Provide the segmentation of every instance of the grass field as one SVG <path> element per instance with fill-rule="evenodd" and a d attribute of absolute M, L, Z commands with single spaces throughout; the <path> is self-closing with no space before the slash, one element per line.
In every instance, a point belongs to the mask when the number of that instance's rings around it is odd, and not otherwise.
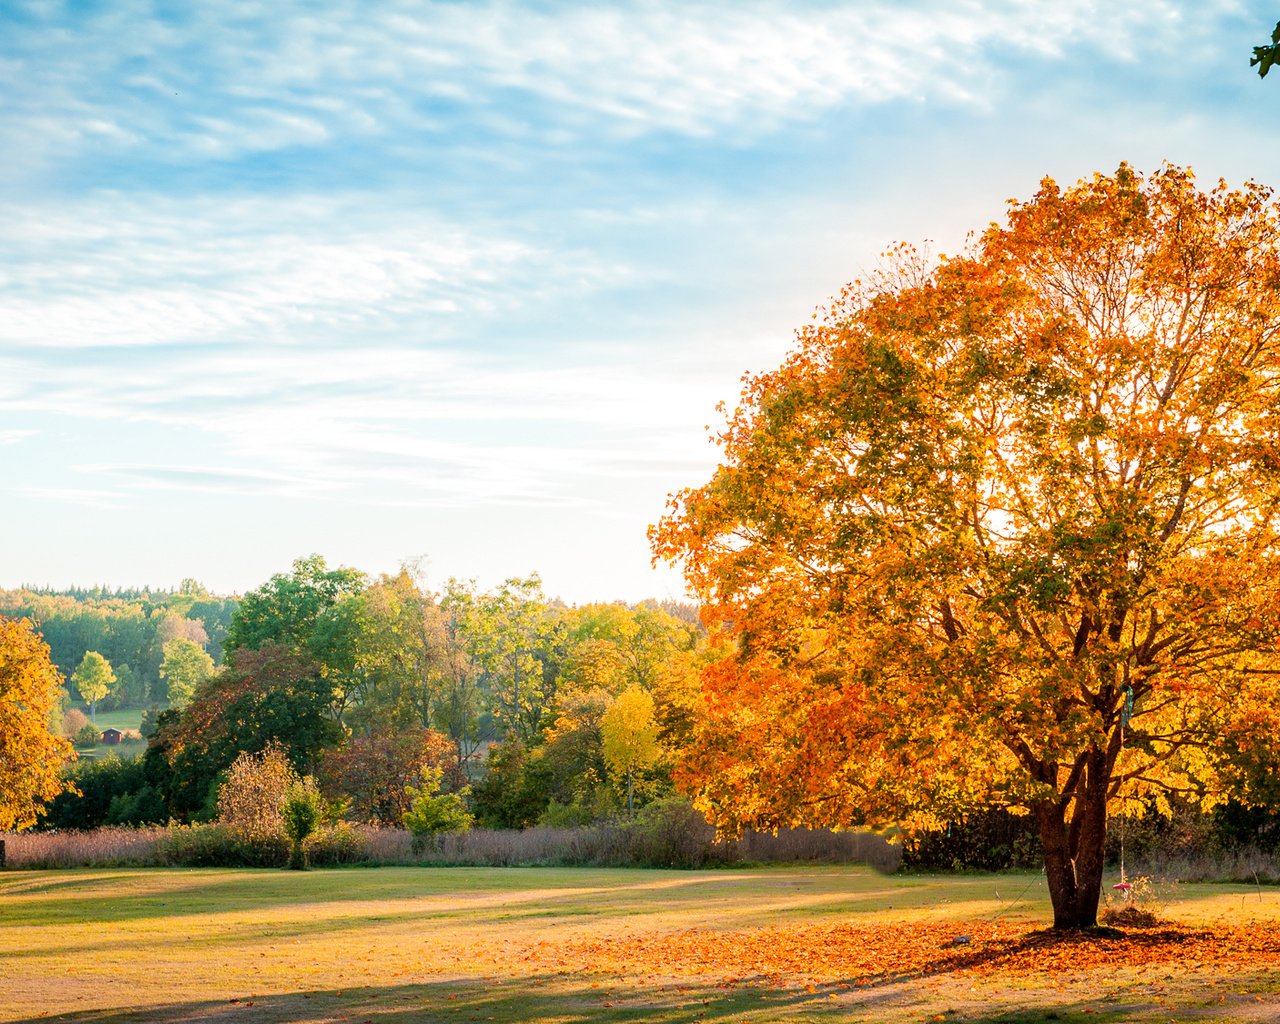
<path fill-rule="evenodd" d="M 137 732 L 141 726 L 142 709 L 98 710 L 95 724 L 99 732 L 108 728 L 115 728 L 125 732 Z M 146 740 L 139 740 L 110 746 L 100 743 L 93 747 L 78 749 L 78 755 L 83 758 L 92 759 L 111 752 L 122 758 L 131 758 L 141 756 L 146 750 Z M 88 715 L 88 705 L 75 704 L 75 707 Z"/>
<path fill-rule="evenodd" d="M 356 869 L 307 872 L 223 870 L 115 870 L 0 873 L 0 1021 L 67 1020 L 90 1022 L 271 1021 L 403 1024 L 420 1021 L 657 1022 L 898 1021 L 1042 1022 L 1280 1020 L 1280 947 L 1268 944 L 1280 921 L 1280 891 L 1211 885 L 1184 886 L 1165 906 L 1169 919 L 1219 931 L 1251 923 L 1258 949 L 1230 949 L 1231 937 L 1185 945 L 1155 938 L 1134 957 L 1123 939 L 1103 951 L 1021 938 L 1048 920 L 1042 882 L 1037 875 L 884 876 L 863 868 L 832 867 L 693 872 L 571 869 Z"/>
<path fill-rule="evenodd" d="M 124 731 L 137 731 L 140 727 L 142 716 L 142 709 L 132 708 L 128 709 L 105 710 L 100 708 L 96 717 L 96 725 L 99 730 L 114 728 Z M 89 712 L 87 706 L 76 703 L 75 707 L 87 716 Z"/>

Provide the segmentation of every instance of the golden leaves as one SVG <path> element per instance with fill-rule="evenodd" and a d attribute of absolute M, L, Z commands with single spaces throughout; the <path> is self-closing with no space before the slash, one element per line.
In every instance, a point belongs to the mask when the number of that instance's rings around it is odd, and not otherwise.
<path fill-rule="evenodd" d="M 679 493 L 651 535 L 656 556 L 678 562 L 736 652 L 704 675 L 703 720 L 682 777 L 729 822 L 848 824 L 965 803 L 1043 798 L 1054 788 L 1069 806 L 1091 750 L 1106 755 L 1090 774 L 1136 787 L 1224 787 L 1234 748 L 1261 751 L 1248 722 L 1273 721 L 1280 699 L 1266 674 L 1280 670 L 1280 296 L 1280 216 L 1268 190 L 1255 185 L 1199 191 L 1189 170 L 1167 166 L 1147 176 L 1124 166 L 1063 189 L 1050 180 L 958 257 L 939 259 L 899 246 L 882 273 L 844 289 L 825 316 L 801 329 L 796 350 L 773 372 L 749 376 L 719 440 L 725 461 L 706 485 Z M 1119 728 L 1132 698 L 1131 742 L 1120 756 Z M 1272 767 L 1250 761 L 1247 774 L 1259 786 Z"/>
<path fill-rule="evenodd" d="M 1134 968 L 1166 970 L 1255 971 L 1280 968 L 1280 933 L 1268 926 L 1202 929 L 1179 926 L 1125 933 L 1025 932 L 1018 926 L 989 921 L 879 925 L 795 925 L 739 931 L 696 929 L 667 933 L 648 933 L 586 942 L 538 943 L 523 956 L 523 961 L 576 971 L 622 975 L 631 974 L 715 980 L 727 986 L 809 987 L 838 983 L 855 988 L 939 975 L 1009 979 Z"/>
<path fill-rule="evenodd" d="M 48 724 L 60 678 L 50 658 L 49 649 L 28 620 L 16 620 L 0 617 L 0 832 L 31 827 L 41 806 L 67 787 L 58 774 L 64 762 L 75 756 L 67 740 L 50 734 Z"/>

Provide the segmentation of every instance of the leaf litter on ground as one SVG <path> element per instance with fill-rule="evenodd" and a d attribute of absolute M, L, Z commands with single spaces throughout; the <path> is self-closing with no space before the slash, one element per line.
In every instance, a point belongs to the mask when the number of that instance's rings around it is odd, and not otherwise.
<path fill-rule="evenodd" d="M 1037 979 L 1084 973 L 1159 968 L 1167 973 L 1200 970 L 1220 972 L 1280 970 L 1280 931 L 1269 925 L 1194 927 L 1171 923 L 1140 930 L 1101 929 L 1095 932 L 1026 931 L 1025 926 L 984 921 L 868 926 L 846 924 L 777 926 L 744 931 L 724 931 L 701 928 L 555 943 L 546 940 L 533 944 L 522 958 L 528 963 L 569 972 L 696 977 L 730 987 L 747 984 L 797 988 L 836 982 L 861 987 L 943 975 Z"/>

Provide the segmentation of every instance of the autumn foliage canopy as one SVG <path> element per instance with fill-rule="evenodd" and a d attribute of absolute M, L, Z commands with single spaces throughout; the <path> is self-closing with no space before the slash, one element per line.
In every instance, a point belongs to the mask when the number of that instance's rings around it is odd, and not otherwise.
<path fill-rule="evenodd" d="M 726 644 L 726 656 L 705 674 L 697 736 L 683 776 L 722 829 L 791 825 L 930 824 L 979 806 L 1008 805 L 1037 817 L 1058 928 L 1095 923 L 1107 813 L 1158 805 L 1172 793 L 1191 800 L 1259 796 L 1279 782 L 1272 747 L 1280 722 L 1280 220 L 1269 190 L 1257 185 L 1199 191 L 1189 171 L 1171 166 L 1145 177 L 1125 166 L 1063 190 L 1050 180 L 977 238 L 963 255 L 934 260 L 903 246 L 876 277 L 849 285 L 825 314 L 799 332 L 797 348 L 778 370 L 750 378 L 720 437 L 724 462 L 706 485 L 678 493 L 651 536 L 658 556 L 679 562 Z"/>
<path fill-rule="evenodd" d="M 0 617 L 0 832 L 32 827 L 42 806 L 67 788 L 59 773 L 63 763 L 73 756 L 69 742 L 51 734 L 48 724 L 61 680 L 50 658 L 49 649 L 28 621 Z"/>

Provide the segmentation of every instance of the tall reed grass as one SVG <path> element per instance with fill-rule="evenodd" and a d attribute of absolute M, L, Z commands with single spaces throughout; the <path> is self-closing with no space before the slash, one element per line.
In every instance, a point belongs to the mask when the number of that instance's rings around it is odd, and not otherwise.
<path fill-rule="evenodd" d="M 307 842 L 310 860 L 316 867 L 345 864 L 383 865 L 667 867 L 811 862 L 868 864 L 882 871 L 894 871 L 900 863 L 900 848 L 873 834 L 784 829 L 777 836 L 752 832 L 733 843 L 717 843 L 708 827 L 679 830 L 668 821 L 645 828 L 636 823 L 602 824 L 572 828 L 532 828 L 524 831 L 475 829 L 467 833 L 443 836 L 435 844 L 415 853 L 410 836 L 404 829 L 345 824 L 323 830 Z M 34 832 L 0 835 L 6 841 L 7 867 L 15 869 L 144 866 L 282 866 L 288 857 L 286 842 L 245 843 L 218 825 L 138 828 L 108 827 L 88 831 Z"/>
<path fill-rule="evenodd" d="M 436 845 L 415 853 L 407 830 L 345 824 L 323 830 L 308 842 L 311 862 L 316 866 L 355 865 L 686 867 L 808 863 L 865 864 L 889 874 L 901 865 L 901 847 L 873 833 L 798 829 L 780 830 L 778 834 L 748 832 L 732 843 L 715 842 L 709 829 L 641 829 L 631 822 L 568 828 L 532 828 L 524 831 L 476 829 L 464 834 L 444 836 Z M 288 842 L 266 842 L 249 847 L 216 824 L 191 826 L 105 827 L 89 831 L 3 833 L 7 869 L 174 866 L 283 866 L 287 859 Z M 1197 853 L 1151 850 L 1128 860 L 1128 872 L 1167 881 L 1280 884 L 1280 856 L 1251 848 Z"/>
<path fill-rule="evenodd" d="M 135 828 L 109 826 L 87 831 L 5 833 L 0 836 L 5 841 L 6 868 L 55 868 L 151 866 L 159 864 L 156 851 L 167 831 L 165 827 L 155 826 Z"/>

